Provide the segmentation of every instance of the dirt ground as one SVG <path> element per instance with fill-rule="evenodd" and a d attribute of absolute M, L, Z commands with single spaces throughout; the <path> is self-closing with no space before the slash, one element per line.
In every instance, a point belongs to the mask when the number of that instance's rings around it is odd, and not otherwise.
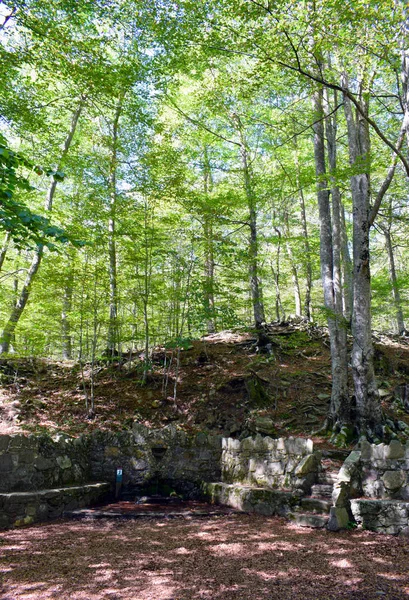
<path fill-rule="evenodd" d="M 174 350 L 156 348 L 152 354 L 149 374 L 145 383 L 140 383 L 144 362 L 138 354 L 110 364 L 103 361 L 96 365 L 94 374 L 95 414 L 88 415 L 85 403 L 84 388 L 89 392 L 91 372 L 89 364 L 82 371 L 78 362 L 12 357 L 0 361 L 0 434 L 62 432 L 75 436 L 95 430 L 128 430 L 136 420 L 150 427 L 162 427 L 171 423 L 191 434 L 205 430 L 237 437 L 258 433 L 257 419 L 268 418 L 274 425 L 274 431 L 261 431 L 272 436 L 311 435 L 320 429 L 327 415 L 331 391 L 331 369 L 327 335 L 322 328 L 303 329 L 289 324 L 269 326 L 268 332 L 272 347 L 271 354 L 258 353 L 254 332 L 220 332 L 192 342 L 189 347 L 180 352 L 179 362 Z M 394 402 L 395 387 L 407 382 L 409 371 L 409 338 L 398 339 L 379 335 L 375 340 L 375 362 L 383 409 L 390 418 L 409 422 L 409 414 Z"/>
<path fill-rule="evenodd" d="M 385 536 L 359 531 L 338 533 L 298 528 L 281 519 L 241 515 L 234 515 L 191 520 L 179 519 L 124 521 L 62 521 L 24 529 L 5 532 L 0 535 L 1 600 L 191 600 L 195 599 L 222 600 L 310 599 L 315 600 L 348 599 L 364 600 L 409 598 L 409 539 Z"/>

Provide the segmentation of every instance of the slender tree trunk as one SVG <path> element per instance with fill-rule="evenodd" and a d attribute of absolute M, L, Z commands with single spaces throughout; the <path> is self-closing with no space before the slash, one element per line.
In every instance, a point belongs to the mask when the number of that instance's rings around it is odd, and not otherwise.
<path fill-rule="evenodd" d="M 30 294 L 32 285 L 41 263 L 44 251 L 44 244 L 39 244 L 36 249 L 25 281 L 15 306 L 5 326 L 1 336 L 0 349 L 0 354 L 7 353 L 17 325 L 28 301 Z M 61 170 L 65 159 L 68 153 L 85 101 L 85 97 L 82 97 L 78 107 L 73 115 L 69 132 L 64 142 L 60 159 L 57 169 L 57 171 Z M 52 210 L 53 201 L 58 182 L 58 180 L 53 177 L 46 196 L 45 205 L 45 209 L 49 214 Z"/>
<path fill-rule="evenodd" d="M 272 262 L 271 265 L 274 280 L 275 288 L 275 307 L 276 317 L 277 321 L 280 321 L 282 315 L 284 319 L 285 317 L 284 310 L 282 305 L 280 287 L 280 268 L 281 246 L 282 237 L 281 232 L 276 226 L 274 229 L 278 237 L 278 242 L 276 251 L 275 264 L 275 268 Z"/>
<path fill-rule="evenodd" d="M 288 238 L 290 237 L 288 213 L 286 210 L 284 218 L 286 229 L 286 248 L 288 257 L 290 261 L 294 294 L 295 308 L 295 315 L 300 318 L 302 314 L 301 309 L 301 295 L 297 267 L 295 262 L 291 245 Z"/>
<path fill-rule="evenodd" d="M 1 272 L 6 257 L 9 244 L 10 240 L 10 232 L 6 232 L 5 239 L 4 237 L 3 245 L 0 251 L 0 270 Z"/>
<path fill-rule="evenodd" d="M 259 278 L 258 255 L 257 213 L 257 204 L 253 186 L 252 175 L 249 160 L 249 152 L 246 138 L 241 121 L 238 115 L 234 115 L 233 117 L 240 139 L 240 152 L 244 182 L 244 187 L 248 205 L 250 234 L 249 245 L 249 263 L 250 287 L 253 310 L 254 324 L 258 329 L 265 320 L 264 308 L 262 296 L 262 286 Z"/>
<path fill-rule="evenodd" d="M 72 337 L 70 316 L 72 308 L 74 277 L 74 272 L 73 267 L 69 266 L 68 274 L 63 293 L 63 303 L 61 317 L 62 341 L 62 353 L 63 359 L 69 360 L 72 359 Z"/>
<path fill-rule="evenodd" d="M 324 128 L 323 90 L 319 89 L 314 94 L 315 123 L 314 127 L 314 153 L 317 181 L 317 190 L 320 226 L 320 254 L 321 274 L 330 340 L 331 354 L 332 388 L 329 417 L 331 422 L 338 427 L 350 423 L 350 411 L 348 393 L 346 382 L 347 373 L 346 348 L 340 325 L 340 316 L 337 312 L 336 297 L 334 278 L 334 256 L 332 219 L 327 177 Z M 342 318 L 342 307 L 340 313 Z"/>
<path fill-rule="evenodd" d="M 332 420 L 337 420 L 342 424 L 350 424 L 351 417 L 350 402 L 348 390 L 348 364 L 347 331 L 343 313 L 342 275 L 341 268 L 342 238 L 341 213 L 342 208 L 340 192 L 335 175 L 337 167 L 337 148 L 336 144 L 337 132 L 336 114 L 330 115 L 330 108 L 329 93 L 326 89 L 326 103 L 328 116 L 325 121 L 329 171 L 329 178 L 331 186 L 331 203 L 332 213 L 331 217 L 332 235 L 332 286 L 333 334 L 334 338 L 331 347 L 333 353 L 332 364 L 332 372 L 333 386 L 330 411 Z M 337 105 L 336 93 L 334 93 L 334 105 Z"/>
<path fill-rule="evenodd" d="M 295 148 L 294 157 L 296 169 L 296 181 L 298 192 L 301 222 L 305 258 L 306 272 L 306 284 L 304 306 L 304 315 L 308 322 L 312 320 L 311 300 L 312 282 L 312 274 L 311 251 L 309 240 L 308 228 L 306 214 L 305 200 L 303 191 L 300 180 L 299 171 L 299 166 L 298 149 L 296 145 Z"/>
<path fill-rule="evenodd" d="M 109 265 L 109 279 L 110 285 L 109 308 L 108 347 L 108 353 L 111 357 L 115 356 L 118 345 L 118 304 L 117 281 L 117 261 L 116 236 L 117 183 L 118 145 L 119 121 L 122 110 L 123 94 L 121 94 L 116 109 L 113 124 L 111 146 L 111 157 L 108 182 L 110 201 L 110 212 L 108 226 L 108 243 Z"/>
<path fill-rule="evenodd" d="M 350 323 L 352 315 L 353 291 L 352 276 L 353 268 L 350 254 L 345 215 L 345 209 L 342 202 L 340 207 L 341 227 L 341 246 L 342 268 L 342 274 L 343 310 L 344 316 L 347 322 Z"/>
<path fill-rule="evenodd" d="M 215 309 L 214 290 L 214 278 L 215 266 L 214 255 L 213 232 L 213 221 L 211 213 L 206 205 L 204 213 L 204 232 L 205 244 L 204 293 L 204 306 L 206 315 L 207 333 L 210 334 L 216 331 Z M 213 186 L 212 176 L 207 146 L 204 147 L 204 191 L 206 198 L 211 191 Z"/>
<path fill-rule="evenodd" d="M 370 204 L 369 155 L 370 150 L 368 125 L 359 113 L 355 115 L 348 97 L 344 93 L 344 109 L 347 123 L 348 141 L 350 162 L 353 172 L 351 179 L 351 191 L 353 206 L 353 290 L 352 325 L 353 344 L 352 355 L 352 369 L 354 382 L 358 428 L 361 433 L 370 437 L 376 434 L 382 435 L 380 426 L 382 421 L 382 414 L 374 372 L 371 321 L 370 253 L 369 248 Z M 361 100 L 362 111 L 366 113 L 368 109 L 367 105 Z M 345 80 L 343 84 L 348 85 Z"/>
<path fill-rule="evenodd" d="M 407 10 L 405 9 L 406 16 L 403 28 L 403 37 L 401 43 L 402 49 L 401 53 L 402 61 L 401 70 L 402 92 L 402 102 L 404 113 L 402 128 L 406 135 L 407 144 L 409 147 L 409 51 L 408 47 L 409 31 L 409 20 L 407 16 Z"/>
<path fill-rule="evenodd" d="M 393 247 L 390 230 L 386 228 L 381 228 L 384 234 L 386 247 L 388 257 L 390 278 L 395 309 L 396 322 L 397 324 L 399 335 L 405 335 L 406 331 L 403 314 L 402 305 L 399 287 L 396 274 L 396 268 Z"/>
<path fill-rule="evenodd" d="M 148 235 L 149 230 L 152 226 L 153 218 L 149 214 L 149 207 L 148 202 L 145 198 L 144 211 L 144 278 L 143 291 L 142 295 L 143 299 L 144 331 L 145 337 L 145 361 L 143 379 L 143 383 L 146 382 L 149 369 L 149 356 L 150 334 L 150 327 L 148 310 L 150 297 L 152 269 L 152 235 Z"/>

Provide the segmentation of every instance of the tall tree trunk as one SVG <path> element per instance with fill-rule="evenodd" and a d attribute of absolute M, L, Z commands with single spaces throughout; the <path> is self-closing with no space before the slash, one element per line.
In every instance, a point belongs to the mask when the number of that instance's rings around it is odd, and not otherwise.
<path fill-rule="evenodd" d="M 282 305 L 280 287 L 280 267 L 281 245 L 282 238 L 281 231 L 277 227 L 273 227 L 278 237 L 278 241 L 275 260 L 275 268 L 273 262 L 271 262 L 271 267 L 274 280 L 275 288 L 275 308 L 277 322 L 281 320 L 281 317 L 285 318 L 284 310 Z"/>
<path fill-rule="evenodd" d="M 334 251 L 332 238 L 333 232 L 331 211 L 327 178 L 324 124 L 323 91 L 319 88 L 314 94 L 313 98 L 315 115 L 314 134 L 314 153 L 317 181 L 317 191 L 320 226 L 320 254 L 321 274 L 330 340 L 331 354 L 332 387 L 329 420 L 338 427 L 350 423 L 350 411 L 348 393 L 346 384 L 347 366 L 345 350 L 340 324 L 340 319 L 337 311 L 334 278 Z"/>
<path fill-rule="evenodd" d="M 312 274 L 311 251 L 309 240 L 308 228 L 306 214 L 305 200 L 303 191 L 300 180 L 299 171 L 299 166 L 298 147 L 295 145 L 294 159 L 296 168 L 296 181 L 298 192 L 302 232 L 305 258 L 306 272 L 306 284 L 304 306 L 304 315 L 308 322 L 312 320 L 311 300 L 312 282 Z"/>
<path fill-rule="evenodd" d="M 32 285 L 40 266 L 44 251 L 44 244 L 38 244 L 19 297 L 6 325 L 5 326 L 1 336 L 0 349 L 0 354 L 7 353 L 17 325 L 28 301 L 30 294 Z M 76 110 L 73 115 L 69 132 L 63 145 L 62 151 L 58 165 L 57 171 L 61 170 L 70 147 L 86 98 L 83 96 Z M 58 182 L 58 180 L 53 177 L 46 196 L 45 205 L 45 209 L 47 213 L 51 213 L 53 204 L 54 197 Z"/>
<path fill-rule="evenodd" d="M 116 232 L 117 187 L 118 142 L 119 124 L 119 120 L 122 112 L 123 94 L 120 95 L 116 109 L 113 124 L 111 144 L 111 156 L 108 182 L 110 202 L 110 210 L 108 226 L 108 243 L 109 265 L 109 279 L 110 285 L 109 308 L 108 345 L 108 354 L 113 357 L 116 353 L 118 344 L 118 306 L 117 283 L 117 269 Z"/>
<path fill-rule="evenodd" d="M 142 297 L 143 301 L 144 333 L 145 362 L 144 364 L 143 383 L 146 382 L 150 366 L 149 362 L 150 330 L 149 316 L 148 312 L 151 288 L 152 266 L 152 233 L 153 215 L 149 213 L 149 205 L 147 200 L 145 197 L 144 210 L 144 271 L 143 276 L 144 276 Z"/>
<path fill-rule="evenodd" d="M 394 253 L 391 234 L 389 228 L 382 228 L 385 239 L 385 243 L 388 256 L 390 280 L 392 288 L 392 292 L 395 310 L 395 314 L 399 335 L 405 335 L 406 331 L 403 314 L 402 305 L 399 287 L 396 274 L 396 269 Z"/>
<path fill-rule="evenodd" d="M 353 267 L 349 249 L 349 245 L 346 224 L 345 213 L 345 209 L 342 202 L 340 206 L 341 228 L 341 246 L 342 268 L 342 290 L 343 296 L 342 300 L 344 317 L 349 324 L 352 316 L 353 290 L 352 277 Z"/>
<path fill-rule="evenodd" d="M 209 334 L 216 332 L 215 308 L 214 291 L 214 273 L 215 269 L 213 235 L 213 218 L 208 206 L 204 206 L 204 222 L 205 254 L 204 277 L 204 307 L 206 316 L 207 332 Z M 204 147 L 204 191 L 206 198 L 212 190 L 213 184 L 210 162 L 209 159 L 207 146 Z"/>
<path fill-rule="evenodd" d="M 342 240 L 341 212 L 342 208 L 340 191 L 336 181 L 337 157 L 337 129 L 336 114 L 331 114 L 331 104 L 329 98 L 329 91 L 326 89 L 326 103 L 327 115 L 325 121 L 329 171 L 330 170 L 329 178 L 331 186 L 332 230 L 332 284 L 334 331 L 333 351 L 334 355 L 332 368 L 333 388 L 331 399 L 331 411 L 332 420 L 336 419 L 343 424 L 350 423 L 351 418 L 350 401 L 348 390 L 348 365 L 347 328 L 343 313 L 342 271 L 341 266 Z M 338 105 L 335 91 L 334 93 L 334 106 Z"/>
<path fill-rule="evenodd" d="M 253 184 L 251 169 L 249 159 L 249 152 L 246 138 L 240 118 L 236 113 L 233 117 L 240 139 L 240 153 L 245 192 L 248 205 L 249 217 L 248 221 L 250 229 L 249 250 L 249 262 L 250 288 L 252 303 L 255 328 L 259 328 L 265 320 L 265 316 L 262 295 L 262 286 L 259 278 L 258 255 L 257 211 L 257 204 Z"/>
<path fill-rule="evenodd" d="M 291 245 L 289 241 L 290 233 L 289 224 L 288 211 L 285 211 L 284 219 L 285 223 L 286 231 L 286 248 L 288 257 L 290 261 L 294 294 L 295 308 L 295 315 L 300 318 L 302 314 L 301 307 L 301 295 L 298 274 L 298 270 L 295 262 L 293 253 Z"/>
<path fill-rule="evenodd" d="M 374 372 L 371 321 L 370 253 L 369 249 L 370 205 L 369 153 L 370 149 L 368 125 L 360 113 L 354 114 L 349 98 L 344 93 L 344 108 L 347 124 L 348 142 L 350 162 L 353 173 L 350 180 L 353 209 L 353 292 L 352 325 L 353 346 L 352 353 L 352 370 L 354 382 L 357 418 L 357 426 L 361 434 L 372 437 L 381 433 L 382 414 Z M 362 113 L 367 114 L 368 106 L 360 99 Z M 342 82 L 347 88 L 347 80 Z"/>
<path fill-rule="evenodd" d="M 63 359 L 68 360 L 72 359 L 72 337 L 70 316 L 72 308 L 74 277 L 74 270 L 70 263 L 68 266 L 68 275 L 64 287 L 61 318 L 62 342 L 62 353 Z"/>

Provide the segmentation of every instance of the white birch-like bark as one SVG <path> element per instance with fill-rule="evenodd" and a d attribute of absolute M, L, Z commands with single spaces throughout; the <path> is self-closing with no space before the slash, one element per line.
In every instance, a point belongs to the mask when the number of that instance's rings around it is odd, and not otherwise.
<path fill-rule="evenodd" d="M 351 416 L 347 384 L 347 372 L 346 345 L 342 328 L 342 304 L 337 305 L 337 291 L 340 296 L 340 290 L 336 290 L 335 274 L 339 271 L 334 266 L 333 229 L 326 162 L 326 151 L 325 144 L 323 94 L 322 89 L 317 89 L 314 94 L 313 101 L 315 117 L 314 130 L 314 154 L 317 183 L 317 191 L 320 227 L 320 256 L 321 274 L 325 308 L 327 312 L 327 320 L 330 339 L 331 355 L 332 388 L 329 415 L 329 421 L 339 429 L 342 425 L 350 423 Z"/>
<path fill-rule="evenodd" d="M 305 199 L 303 190 L 301 186 L 299 174 L 299 165 L 298 150 L 296 145 L 295 150 L 294 157 L 296 169 L 296 182 L 298 190 L 298 194 L 302 231 L 306 265 L 306 282 L 304 304 L 304 315 L 308 322 L 312 320 L 311 300 L 312 282 L 312 273 L 311 252 L 306 214 Z"/>
<path fill-rule="evenodd" d="M 206 316 L 207 333 L 210 334 L 216 332 L 215 306 L 214 291 L 215 264 L 214 255 L 213 232 L 213 225 L 212 216 L 205 207 L 203 224 L 205 243 L 204 287 L 204 305 Z M 204 149 L 204 192 L 206 197 L 212 191 L 213 185 L 213 181 L 207 145 Z"/>
<path fill-rule="evenodd" d="M 239 135 L 240 143 L 240 153 L 246 198 L 248 203 L 250 236 L 249 243 L 249 264 L 250 288 L 253 310 L 254 324 L 257 329 L 265 321 L 265 317 L 262 293 L 262 285 L 259 277 L 258 256 L 257 208 L 257 204 L 253 185 L 249 155 L 248 145 L 241 121 L 238 115 L 234 115 L 233 118 Z"/>
<path fill-rule="evenodd" d="M 344 424 L 349 423 L 351 419 L 350 402 L 348 387 L 348 364 L 347 331 L 343 313 L 343 302 L 341 256 L 342 252 L 341 197 L 339 188 L 337 184 L 335 175 L 337 167 L 337 129 L 336 114 L 331 114 L 328 89 L 325 91 L 326 100 L 325 100 L 327 115 L 325 120 L 329 175 L 329 180 L 331 189 L 332 237 L 332 265 L 333 325 L 333 334 L 334 338 L 331 343 L 332 375 L 333 384 L 330 409 L 332 420 Z M 336 93 L 334 93 L 334 105 L 337 105 Z"/>
<path fill-rule="evenodd" d="M 350 162 L 353 173 L 350 180 L 353 209 L 353 287 L 352 328 L 353 344 L 351 360 L 356 402 L 357 425 L 359 432 L 372 438 L 374 434 L 380 434 L 380 427 L 382 420 L 380 401 L 374 374 L 371 322 L 370 250 L 369 245 L 370 211 L 369 147 L 369 134 L 367 121 L 362 117 L 362 112 L 367 113 L 368 108 L 361 99 L 361 111 L 355 115 L 349 98 L 345 93 L 344 98 L 344 108 L 347 124 L 348 142 Z M 347 82 L 344 78 L 343 85 L 347 88 Z"/>
<path fill-rule="evenodd" d="M 69 265 L 68 268 L 69 269 L 67 279 L 64 286 L 63 299 L 61 317 L 62 345 L 62 353 L 63 359 L 67 360 L 72 359 L 72 336 L 70 316 L 72 309 L 74 281 L 74 269 Z"/>
<path fill-rule="evenodd" d="M 395 315 L 398 331 L 400 335 L 404 335 L 406 331 L 403 314 L 401 297 L 396 272 L 396 268 L 394 252 L 390 228 L 382 228 L 385 239 L 385 243 L 388 256 L 389 270 L 390 279 L 395 310 Z"/>
<path fill-rule="evenodd" d="M 346 224 L 345 209 L 342 202 L 340 207 L 341 229 L 341 245 L 342 267 L 342 292 L 343 296 L 342 300 L 344 317 L 349 324 L 351 322 L 352 312 L 353 294 L 352 273 L 353 269 L 349 246 Z"/>
<path fill-rule="evenodd" d="M 112 129 L 111 154 L 108 183 L 109 190 L 110 208 L 108 227 L 108 244 L 109 266 L 109 284 L 110 288 L 109 301 L 109 312 L 108 343 L 107 348 L 109 356 L 113 357 L 116 353 L 118 345 L 118 302 L 117 279 L 117 260 L 116 237 L 117 184 L 118 144 L 119 122 L 122 110 L 123 93 L 119 99 L 115 112 Z"/>

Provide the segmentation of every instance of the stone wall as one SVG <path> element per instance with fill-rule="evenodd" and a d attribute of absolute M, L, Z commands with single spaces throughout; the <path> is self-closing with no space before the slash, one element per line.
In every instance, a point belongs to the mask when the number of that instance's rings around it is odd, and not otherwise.
<path fill-rule="evenodd" d="M 212 504 L 219 504 L 231 507 L 241 511 L 268 516 L 278 515 L 285 516 L 295 507 L 299 504 L 300 496 L 293 492 L 273 489 L 259 488 L 234 484 L 219 483 L 210 483 L 203 486 L 205 495 Z"/>
<path fill-rule="evenodd" d="M 139 424 L 135 424 L 132 430 L 112 433 L 99 431 L 88 435 L 83 435 L 76 439 L 61 435 L 55 437 L 30 435 L 0 436 L 0 492 L 25 492 L 98 481 L 115 483 L 117 469 L 121 468 L 123 472 L 123 488 L 135 488 L 142 487 L 150 481 L 169 481 L 176 485 L 191 482 L 220 480 L 220 462 L 222 446 L 222 436 L 200 433 L 194 436 L 189 436 L 172 425 L 159 430 L 151 430 Z"/>
<path fill-rule="evenodd" d="M 95 480 L 114 482 L 117 467 L 123 469 L 123 485 L 124 489 L 142 488 L 151 482 L 167 483 L 186 493 L 195 494 L 202 481 L 214 481 L 220 479 L 220 462 L 222 446 L 222 436 L 202 433 L 191 436 L 173 426 L 169 426 L 162 429 L 152 430 L 136 423 L 131 431 L 118 433 L 100 432 L 86 439 L 91 477 Z"/>
<path fill-rule="evenodd" d="M 409 443 L 403 445 L 399 440 L 392 440 L 389 445 L 383 444 L 376 445 L 363 441 L 361 444 L 361 475 L 362 495 L 369 498 L 388 499 L 396 499 L 409 500 Z"/>
<path fill-rule="evenodd" d="M 300 438 L 274 439 L 258 435 L 241 441 L 216 435 L 201 433 L 191 436 L 171 425 L 162 429 L 152 430 L 135 423 L 132 430 L 117 432 L 95 432 L 75 439 L 61 435 L 52 438 L 48 436 L 0 436 L 0 492 L 3 504 L 10 514 L 6 520 L 13 523 L 25 523 L 62 514 L 68 503 L 78 501 L 83 506 L 93 498 L 81 494 L 80 489 L 95 481 L 108 484 L 105 491 L 114 489 L 117 470 L 122 469 L 122 491 L 132 497 L 141 492 L 161 492 L 174 490 L 192 498 L 197 497 L 203 490 L 203 483 L 222 482 L 223 494 L 227 493 L 224 484 L 244 484 L 272 489 L 302 490 L 307 493 L 316 480 L 320 465 L 320 453 L 314 453 L 312 441 Z M 259 506 L 253 511 L 269 510 L 271 515 L 279 512 L 276 505 L 281 497 L 269 496 L 268 502 L 261 497 L 262 491 L 254 491 L 242 497 L 243 492 L 229 489 L 228 495 L 238 498 L 240 504 Z"/>
<path fill-rule="evenodd" d="M 90 481 L 90 474 L 86 449 L 81 441 L 61 435 L 52 440 L 49 436 L 1 435 L 0 440 L 0 492 L 29 491 L 79 484 Z"/>
<path fill-rule="evenodd" d="M 379 533 L 391 534 L 395 535 L 397 534 L 409 536 L 409 502 L 397 500 L 355 499 L 351 499 L 351 509 L 355 522 L 364 529 L 375 531 Z"/>
<path fill-rule="evenodd" d="M 316 482 L 320 464 L 321 456 L 319 452 L 314 452 L 312 440 L 300 438 L 274 439 L 258 435 L 254 438 L 247 438 L 241 441 L 229 438 L 223 440 L 223 449 L 221 462 L 222 474 L 222 481 L 226 483 L 238 483 L 284 489 L 301 489 L 305 492 L 309 492 L 312 484 Z"/>
<path fill-rule="evenodd" d="M 396 534 L 409 532 L 409 443 L 403 444 L 398 440 L 393 440 L 389 444 L 381 444 L 375 445 L 363 440 L 360 444 L 360 449 L 352 452 L 345 461 L 338 475 L 337 481 L 334 485 L 333 498 L 333 506 L 331 510 L 330 529 L 337 529 L 345 527 L 349 522 L 355 520 L 356 523 L 364 528 L 382 533 Z"/>
<path fill-rule="evenodd" d="M 83 485 L 49 489 L 39 491 L 0 493 L 0 529 L 22 526 L 57 518 L 62 516 L 64 511 L 73 510 L 97 503 L 109 494 L 110 486 L 106 483 L 96 483 Z"/>

